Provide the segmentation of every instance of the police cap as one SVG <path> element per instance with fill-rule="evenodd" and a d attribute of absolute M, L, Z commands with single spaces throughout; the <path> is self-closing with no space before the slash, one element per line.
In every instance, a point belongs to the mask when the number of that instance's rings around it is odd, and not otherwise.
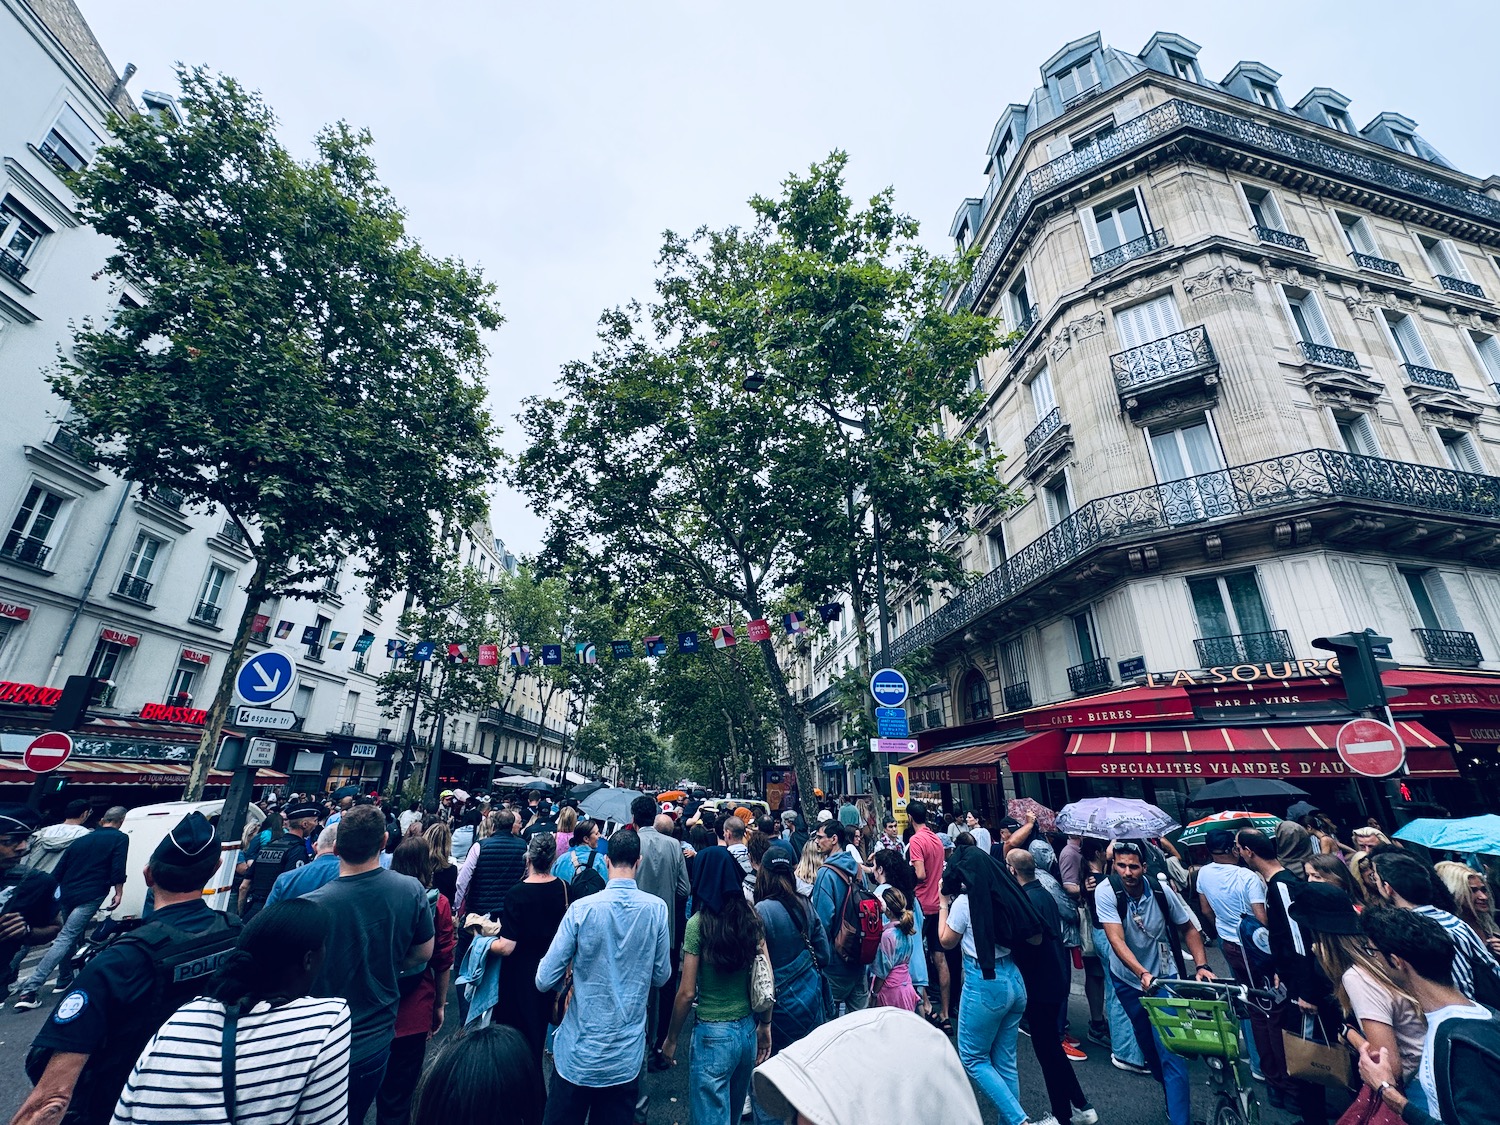
<path fill-rule="evenodd" d="M 29 806 L 18 804 L 0 805 L 0 835 L 30 834 L 38 829 L 41 824 L 40 814 Z"/>
<path fill-rule="evenodd" d="M 206 857 L 219 855 L 219 838 L 214 828 L 202 814 L 195 811 L 186 815 L 161 842 L 152 853 L 151 864 L 155 866 L 186 868 L 195 868 L 204 863 Z"/>
<path fill-rule="evenodd" d="M 316 818 L 321 814 L 317 805 L 310 801 L 297 800 L 289 803 L 282 815 L 287 822 L 310 818 Z"/>

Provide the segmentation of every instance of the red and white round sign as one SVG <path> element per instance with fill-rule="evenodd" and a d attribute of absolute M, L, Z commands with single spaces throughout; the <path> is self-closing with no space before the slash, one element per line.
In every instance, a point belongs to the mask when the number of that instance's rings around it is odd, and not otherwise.
<path fill-rule="evenodd" d="M 59 767 L 67 761 L 73 749 L 73 740 L 66 732 L 46 732 L 34 739 L 24 753 L 23 762 L 27 770 L 39 774 L 51 771 Z"/>
<path fill-rule="evenodd" d="M 1351 770 L 1367 777 L 1386 777 L 1398 771 L 1404 763 L 1405 748 L 1400 735 L 1390 724 L 1372 719 L 1362 718 L 1347 722 L 1339 731 L 1336 745 L 1340 757 Z"/>

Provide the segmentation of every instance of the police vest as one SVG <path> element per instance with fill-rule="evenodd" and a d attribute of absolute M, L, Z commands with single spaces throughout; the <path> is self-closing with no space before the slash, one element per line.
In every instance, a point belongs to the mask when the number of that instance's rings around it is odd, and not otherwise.
<path fill-rule="evenodd" d="M 303 838 L 287 833 L 261 847 L 252 865 L 251 873 L 250 901 L 263 906 L 268 898 L 277 878 L 284 872 L 304 865 L 307 861 L 306 845 Z"/>
<path fill-rule="evenodd" d="M 116 945 L 132 944 L 143 948 L 152 962 L 153 979 L 149 995 L 109 1027 L 104 1045 L 88 1059 L 62 1125 L 107 1125 L 134 1064 L 154 1034 L 184 1003 L 204 993 L 227 955 L 235 947 L 242 926 L 239 920 L 216 912 L 214 925 L 198 934 L 161 921 L 149 921 L 118 939 Z"/>

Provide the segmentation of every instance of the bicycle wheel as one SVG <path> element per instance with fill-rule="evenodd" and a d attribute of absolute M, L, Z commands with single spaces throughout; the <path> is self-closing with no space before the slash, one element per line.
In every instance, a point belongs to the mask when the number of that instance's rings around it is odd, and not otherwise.
<path fill-rule="evenodd" d="M 1216 1104 L 1213 1116 L 1210 1120 L 1210 1125 L 1248 1125 L 1245 1118 L 1241 1113 L 1235 1098 L 1221 1095 Z"/>

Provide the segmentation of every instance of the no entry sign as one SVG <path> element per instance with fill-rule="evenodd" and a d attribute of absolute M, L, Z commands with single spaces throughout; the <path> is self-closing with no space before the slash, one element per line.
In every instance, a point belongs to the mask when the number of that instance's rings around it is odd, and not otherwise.
<path fill-rule="evenodd" d="M 1339 730 L 1336 745 L 1339 756 L 1351 770 L 1368 777 L 1385 777 L 1397 772 L 1405 761 L 1405 748 L 1399 733 L 1389 724 L 1377 720 L 1361 718 L 1350 721 Z"/>
<path fill-rule="evenodd" d="M 37 774 L 49 772 L 59 767 L 67 761 L 73 749 L 73 741 L 66 732 L 46 732 L 34 739 L 24 752 L 23 761 L 26 769 Z"/>

